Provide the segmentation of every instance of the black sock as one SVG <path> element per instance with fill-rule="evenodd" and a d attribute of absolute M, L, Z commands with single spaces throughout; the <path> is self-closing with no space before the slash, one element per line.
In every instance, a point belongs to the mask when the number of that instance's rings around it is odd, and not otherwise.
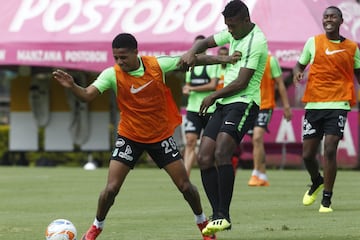
<path fill-rule="evenodd" d="M 324 207 L 330 207 L 331 203 L 331 198 L 333 193 L 329 191 L 323 191 L 323 195 L 322 202 L 321 202 Z"/>
<path fill-rule="evenodd" d="M 319 173 L 317 177 L 313 179 L 312 180 L 311 178 L 313 185 L 318 186 L 322 184 L 323 184 L 324 180 L 323 182 L 323 178 L 320 173 Z"/>
<path fill-rule="evenodd" d="M 214 218 L 218 217 L 216 216 L 218 211 L 219 202 L 218 177 L 218 173 L 216 168 L 215 167 L 211 167 L 211 168 L 205 170 L 201 170 L 201 177 L 203 186 L 213 211 L 213 218 Z"/>
<path fill-rule="evenodd" d="M 234 172 L 232 165 L 228 164 L 230 165 L 223 165 L 218 167 L 219 177 L 219 197 L 220 195 L 219 212 L 229 221 L 230 221 L 230 217 L 229 210 L 232 197 L 233 193 L 233 189 L 235 177 Z"/>

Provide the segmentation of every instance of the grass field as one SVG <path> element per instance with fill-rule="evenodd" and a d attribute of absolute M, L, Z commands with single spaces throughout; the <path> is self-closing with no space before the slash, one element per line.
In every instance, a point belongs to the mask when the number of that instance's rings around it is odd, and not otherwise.
<path fill-rule="evenodd" d="M 238 169 L 235 188 L 231 209 L 233 229 L 229 231 L 218 233 L 218 240 L 302 239 L 306 240 L 315 239 L 337 240 L 342 239 L 360 239 L 360 173 L 356 171 L 339 171 L 333 198 L 334 213 L 329 214 L 318 214 L 320 199 L 312 206 L 304 207 L 301 202 L 303 194 L 307 190 L 308 176 L 304 170 L 268 170 L 271 186 L 262 188 L 250 188 L 246 184 L 251 171 Z M 35 240 L 45 239 L 44 232 L 47 225 L 56 218 L 65 218 L 70 220 L 76 225 L 79 238 L 90 225 L 94 219 L 98 195 L 106 181 L 107 169 L 98 169 L 94 171 L 86 171 L 79 168 L 38 168 L 0 167 L 0 239 Z M 194 217 L 180 194 L 169 180 L 165 172 L 154 168 L 140 168 L 132 171 L 109 214 L 104 231 L 98 239 L 117 240 L 201 240 L 200 235 L 194 224 Z M 210 214 L 210 208 L 201 185 L 198 169 L 193 169 L 191 179 L 199 188 L 206 214 Z"/>

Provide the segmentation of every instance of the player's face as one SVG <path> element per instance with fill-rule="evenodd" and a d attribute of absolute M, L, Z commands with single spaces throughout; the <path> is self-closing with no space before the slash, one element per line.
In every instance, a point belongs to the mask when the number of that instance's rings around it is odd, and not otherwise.
<path fill-rule="evenodd" d="M 127 72 L 133 71 L 139 68 L 139 61 L 137 56 L 138 52 L 136 49 L 120 48 L 116 48 L 114 49 L 113 50 L 113 56 L 117 65 L 124 71 Z"/>
<path fill-rule="evenodd" d="M 225 24 L 227 25 L 228 29 L 229 33 L 230 32 L 234 39 L 238 40 L 245 36 L 247 34 L 245 26 L 249 21 L 249 19 L 248 18 L 242 19 L 239 15 L 235 15 L 237 16 L 226 18 L 225 19 Z"/>
<path fill-rule="evenodd" d="M 323 22 L 323 27 L 326 33 L 330 33 L 339 32 L 340 25 L 342 24 L 343 20 L 340 16 L 338 11 L 336 9 L 330 8 L 328 9 L 326 9 L 323 15 L 322 24 Z"/>

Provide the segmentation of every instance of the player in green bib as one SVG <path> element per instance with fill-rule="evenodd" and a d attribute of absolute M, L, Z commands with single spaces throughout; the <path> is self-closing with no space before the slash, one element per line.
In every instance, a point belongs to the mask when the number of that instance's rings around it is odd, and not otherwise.
<path fill-rule="evenodd" d="M 196 160 L 196 148 L 197 142 L 211 115 L 215 111 L 215 106 L 211 107 L 205 115 L 199 114 L 200 105 L 203 99 L 216 90 L 217 82 L 217 65 L 206 65 L 204 66 L 196 66 L 191 69 L 191 71 L 186 72 L 185 84 L 183 88 L 183 94 L 188 96 L 187 102 L 185 124 L 184 123 L 185 138 L 186 142 L 184 152 L 184 163 L 188 175 L 190 175 L 192 166 Z M 195 42 L 202 39 L 206 36 L 200 35 L 195 38 Z M 207 54 L 204 52 L 197 55 L 199 56 Z"/>
<path fill-rule="evenodd" d="M 260 104 L 260 84 L 265 67 L 268 53 L 267 41 L 263 33 L 257 25 L 251 22 L 248 8 L 241 0 L 233 0 L 228 3 L 222 13 L 228 29 L 220 32 L 203 40 L 196 42 L 192 48 L 181 57 L 180 64 L 193 64 L 197 53 L 203 52 L 208 48 L 229 44 L 229 54 L 236 52 L 241 52 L 241 60 L 227 68 L 224 79 L 224 88 L 214 92 L 204 99 L 200 107 L 200 113 L 204 114 L 216 102 L 216 109 L 205 128 L 200 144 L 198 158 L 198 164 L 200 168 L 203 186 L 212 208 L 212 219 L 203 230 L 203 234 L 210 234 L 232 228 L 229 210 L 232 197 L 235 177 L 231 160 L 234 151 L 248 130 L 252 128 L 258 113 Z"/>

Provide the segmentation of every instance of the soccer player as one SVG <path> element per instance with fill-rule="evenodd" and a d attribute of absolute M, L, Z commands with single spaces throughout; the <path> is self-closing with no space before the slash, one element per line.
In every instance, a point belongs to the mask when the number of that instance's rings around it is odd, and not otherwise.
<path fill-rule="evenodd" d="M 260 82 L 265 68 L 268 51 L 267 41 L 263 33 L 255 23 L 251 22 L 248 8 L 241 0 L 231 0 L 222 11 L 227 29 L 197 42 L 182 56 L 181 63 L 192 65 L 196 58 L 196 54 L 204 51 L 208 48 L 229 44 L 230 55 L 237 51 L 241 53 L 241 60 L 227 68 L 224 80 L 224 87 L 212 93 L 203 100 L 200 109 L 200 113 L 204 114 L 210 106 L 217 102 L 216 109 L 205 128 L 200 144 L 198 156 L 198 164 L 200 168 L 203 186 L 212 208 L 212 219 L 203 230 L 203 234 L 208 235 L 231 228 L 231 222 L 229 210 L 232 197 L 235 177 L 231 161 L 233 153 L 248 130 L 252 128 L 259 110 L 260 100 Z"/>
<path fill-rule="evenodd" d="M 198 191 L 188 178 L 183 162 L 182 157 L 172 136 L 175 128 L 181 121 L 181 117 L 169 90 L 164 83 L 166 72 L 177 69 L 180 57 L 166 57 L 138 56 L 137 41 L 133 35 L 126 33 L 121 33 L 115 37 L 112 43 L 113 55 L 116 64 L 104 70 L 92 84 L 85 88 L 81 87 L 75 83 L 72 76 L 61 70 L 54 71 L 53 76 L 62 86 L 68 89 L 82 101 L 89 102 L 108 89 L 113 89 L 117 97 L 117 102 L 120 112 L 120 120 L 118 126 L 118 135 L 109 165 L 107 183 L 104 189 L 100 194 L 98 202 L 96 216 L 93 224 L 86 233 L 82 236 L 81 240 L 95 240 L 103 228 L 107 214 L 114 202 L 128 173 L 134 168 L 136 163 L 143 152 L 147 151 L 159 168 L 164 168 L 193 211 L 197 225 L 202 230 L 207 224 L 207 220 L 203 212 Z M 197 56 L 197 61 L 202 64 L 217 63 L 222 63 L 221 59 L 228 61 L 232 60 L 237 61 L 238 57 L 232 57 L 226 59 L 213 56 L 203 59 Z M 209 236 L 203 236 L 203 240 L 211 240 L 216 239 L 214 234 Z"/>
<path fill-rule="evenodd" d="M 343 22 L 342 13 L 340 9 L 334 6 L 330 6 L 323 12 L 322 22 L 325 33 L 309 38 L 305 45 L 302 53 L 293 71 L 294 77 L 294 83 L 298 83 L 303 77 L 306 66 L 310 63 L 308 79 L 305 91 L 302 100 L 305 104 L 305 117 L 303 123 L 303 150 L 302 157 L 312 182 L 310 189 L 306 191 L 303 197 L 303 204 L 307 206 L 314 203 L 319 192 L 323 189 L 322 199 L 319 212 L 324 213 L 332 212 L 331 201 L 337 170 L 336 156 L 339 141 L 342 139 L 347 116 L 347 113 L 356 102 L 354 79 L 354 74 L 360 83 L 360 58 L 359 49 L 356 43 L 340 35 L 340 27 Z M 319 168 L 319 164 L 316 157 L 321 141 L 324 136 L 324 154 L 323 177 L 320 173 Z"/>
<path fill-rule="evenodd" d="M 268 56 L 264 74 L 261 83 L 261 101 L 260 110 L 253 129 L 248 132 L 252 135 L 253 153 L 253 170 L 250 178 L 248 182 L 248 186 L 270 186 L 266 172 L 266 168 L 264 140 L 265 131 L 268 131 L 268 125 L 271 119 L 272 113 L 275 106 L 275 89 L 277 89 L 279 93 L 283 106 L 284 117 L 287 121 L 291 120 L 292 114 L 288 99 L 285 85 L 283 81 L 281 68 L 276 58 L 270 54 Z"/>
<path fill-rule="evenodd" d="M 211 115 L 215 109 L 215 106 L 208 110 L 208 112 L 204 115 L 199 114 L 200 105 L 203 99 L 214 91 L 215 91 L 217 83 L 217 65 L 206 65 L 204 66 L 194 66 L 191 70 L 186 72 L 185 84 L 183 88 L 183 94 L 188 96 L 186 111 L 187 110 L 184 128 L 186 142 L 184 152 L 184 162 L 187 173 L 190 176 L 191 169 L 196 160 L 196 150 L 197 142 Z M 195 38 L 195 42 L 206 38 L 202 35 L 200 35 Z M 205 54 L 205 52 L 197 54 L 200 55 Z"/>

